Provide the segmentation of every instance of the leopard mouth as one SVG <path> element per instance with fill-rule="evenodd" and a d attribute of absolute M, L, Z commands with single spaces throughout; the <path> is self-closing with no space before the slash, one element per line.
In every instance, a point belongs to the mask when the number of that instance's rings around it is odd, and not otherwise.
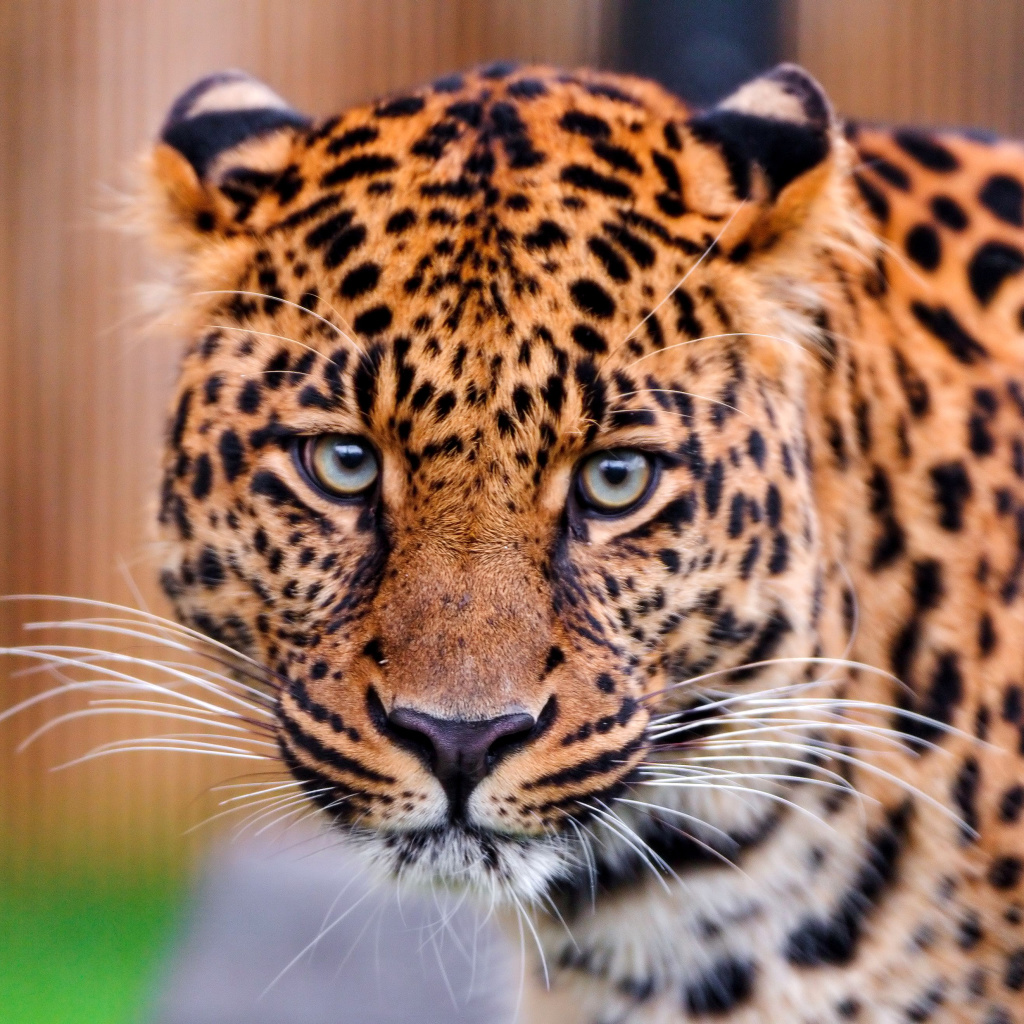
<path fill-rule="evenodd" d="M 455 891 L 470 891 L 493 900 L 497 898 L 525 899 L 530 904 L 543 898 L 554 883 L 573 876 L 579 858 L 566 837 L 517 835 L 461 824 L 450 824 L 431 828 L 399 830 L 348 829 L 348 834 L 354 849 L 365 857 L 370 869 L 390 880 L 432 889 L 438 886 Z"/>

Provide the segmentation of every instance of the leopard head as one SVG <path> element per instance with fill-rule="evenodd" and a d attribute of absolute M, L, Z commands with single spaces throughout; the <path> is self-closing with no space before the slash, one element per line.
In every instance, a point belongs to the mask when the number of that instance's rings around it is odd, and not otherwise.
<path fill-rule="evenodd" d="M 845 244 L 833 197 L 844 184 L 846 149 L 821 90 L 802 70 L 782 65 L 710 110 L 696 114 L 653 84 L 623 77 L 499 66 L 438 83 L 316 124 L 239 72 L 205 78 L 175 102 L 152 155 L 145 212 L 176 273 L 177 313 L 189 338 L 168 428 L 159 519 L 168 546 L 161 580 L 182 621 L 243 654 L 263 680 L 280 758 L 342 832 L 387 871 L 535 899 L 599 861 L 608 871 L 645 854 L 643 844 L 712 849 L 764 827 L 773 812 L 772 787 L 643 789 L 659 765 L 685 766 L 706 735 L 729 726 L 729 701 L 793 682 L 794 664 L 830 649 L 821 544 L 808 463 L 809 382 L 826 371 L 815 268 L 823 239 Z"/>

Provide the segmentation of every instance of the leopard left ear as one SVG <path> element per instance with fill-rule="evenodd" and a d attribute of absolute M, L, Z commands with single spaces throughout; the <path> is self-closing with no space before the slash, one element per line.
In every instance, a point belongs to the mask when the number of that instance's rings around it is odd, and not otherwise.
<path fill-rule="evenodd" d="M 803 219 L 814 202 L 836 176 L 836 154 L 840 145 L 838 123 L 822 86 L 807 72 L 794 64 L 782 64 L 741 87 L 712 109 L 694 116 L 686 124 L 692 137 L 716 149 L 721 157 L 734 196 L 750 204 L 745 216 L 736 218 L 753 236 L 747 239 L 752 245 L 765 244 L 786 228 Z"/>
<path fill-rule="evenodd" d="M 279 181 L 286 170 L 297 134 L 310 126 L 310 120 L 293 109 L 266 85 L 239 71 L 225 71 L 202 78 L 182 94 L 171 107 L 150 160 L 150 180 L 155 189 L 162 229 L 190 249 L 212 234 L 228 232 L 244 223 L 262 192 Z"/>

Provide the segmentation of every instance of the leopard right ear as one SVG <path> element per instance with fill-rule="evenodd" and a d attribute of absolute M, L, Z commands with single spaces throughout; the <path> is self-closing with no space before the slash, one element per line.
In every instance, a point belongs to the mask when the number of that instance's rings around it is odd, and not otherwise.
<path fill-rule="evenodd" d="M 266 85 L 239 71 L 225 71 L 205 77 L 185 91 L 172 105 L 150 157 L 148 168 L 158 239 L 186 249 L 195 249 L 212 237 L 229 235 L 245 225 L 259 197 L 286 174 L 296 137 L 310 126 L 311 120 L 293 109 Z"/>
<path fill-rule="evenodd" d="M 709 151 L 717 153 L 718 168 L 705 163 L 690 176 L 695 189 L 705 184 L 722 195 L 723 174 L 733 198 L 743 203 L 723 241 L 757 250 L 768 249 L 807 221 L 812 212 L 828 202 L 830 192 L 844 178 L 843 153 L 839 125 L 825 92 L 809 73 L 795 65 L 783 63 L 740 87 L 711 110 L 696 115 L 686 123 L 689 133 Z"/>

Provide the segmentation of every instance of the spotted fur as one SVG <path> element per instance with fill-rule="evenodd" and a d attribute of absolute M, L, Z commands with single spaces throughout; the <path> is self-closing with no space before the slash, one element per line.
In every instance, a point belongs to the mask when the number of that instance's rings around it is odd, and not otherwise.
<path fill-rule="evenodd" d="M 280 756 L 370 861 L 395 874 L 506 895 L 532 907 L 553 990 L 537 997 L 536 1019 L 595 1022 L 742 1021 L 1024 1021 L 1024 159 L 1019 145 L 963 135 L 840 127 L 818 85 L 794 66 L 779 67 L 709 111 L 695 113 L 651 83 L 615 76 L 493 66 L 311 125 L 261 85 L 233 73 L 200 82 L 176 104 L 153 155 L 147 212 L 157 239 L 175 250 L 189 337 L 168 431 L 159 517 L 168 545 L 162 583 L 184 621 L 258 659 L 275 694 Z M 390 716 L 397 707 L 471 723 L 514 712 L 535 721 L 457 808 Z M 320 494 L 292 456 L 296 438 L 328 432 L 367 437 L 383 461 L 378 498 L 348 505 Z M 574 500 L 574 471 L 587 454 L 619 446 L 656 452 L 659 477 L 646 500 L 619 518 L 587 516 Z"/>

